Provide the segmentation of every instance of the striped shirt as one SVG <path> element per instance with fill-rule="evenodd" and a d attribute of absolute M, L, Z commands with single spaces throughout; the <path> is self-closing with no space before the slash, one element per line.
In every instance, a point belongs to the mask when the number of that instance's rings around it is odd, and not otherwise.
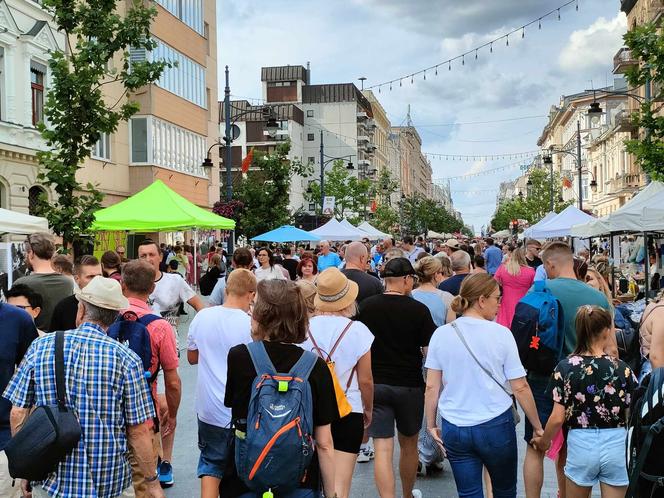
<path fill-rule="evenodd" d="M 43 487 L 52 497 L 85 497 L 108 498 L 119 496 L 131 483 L 131 471 L 127 457 L 128 452 L 126 434 L 127 426 L 143 423 L 155 415 L 147 384 L 139 357 L 125 346 L 107 336 L 99 326 L 85 322 L 80 327 L 65 334 L 64 353 L 65 360 L 66 404 L 78 416 L 82 430 L 82 436 L 78 445 L 43 483 Z M 49 334 L 33 342 L 3 395 L 15 406 L 23 408 L 57 404 L 54 357 L 55 334 Z"/>

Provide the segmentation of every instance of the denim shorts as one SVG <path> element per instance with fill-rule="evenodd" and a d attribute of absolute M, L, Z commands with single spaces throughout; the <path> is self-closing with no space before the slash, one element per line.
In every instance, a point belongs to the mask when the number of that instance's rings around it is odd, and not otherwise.
<path fill-rule="evenodd" d="M 532 392 L 540 422 L 544 429 L 553 409 L 553 399 L 551 394 L 547 392 L 550 377 L 541 375 L 529 374 L 527 380 Z M 533 428 L 527 417 L 525 417 L 524 434 L 524 439 L 529 444 L 533 437 Z"/>
<path fill-rule="evenodd" d="M 226 470 L 234 456 L 231 446 L 233 439 L 233 431 L 228 428 L 224 428 L 208 424 L 198 419 L 198 445 L 200 452 L 199 461 L 197 471 L 198 478 L 208 476 L 222 479 Z"/>
<path fill-rule="evenodd" d="M 566 477 L 579 486 L 590 487 L 600 482 L 613 486 L 627 486 L 629 482 L 626 464 L 625 451 L 626 437 L 627 433 L 625 428 L 611 428 L 607 429 L 571 429 L 568 434 L 567 441 L 567 460 L 564 470 Z"/>

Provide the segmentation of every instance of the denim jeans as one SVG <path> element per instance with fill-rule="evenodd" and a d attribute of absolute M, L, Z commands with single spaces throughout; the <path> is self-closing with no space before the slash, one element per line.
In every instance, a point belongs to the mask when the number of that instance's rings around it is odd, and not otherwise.
<path fill-rule="evenodd" d="M 494 498 L 515 498 L 517 481 L 517 450 L 516 433 L 511 408 L 504 413 L 485 423 L 468 427 L 459 427 L 443 419 L 442 426 L 442 437 L 455 480 L 459 498 L 483 498 L 482 474 L 484 466 L 488 470 L 493 487 Z"/>

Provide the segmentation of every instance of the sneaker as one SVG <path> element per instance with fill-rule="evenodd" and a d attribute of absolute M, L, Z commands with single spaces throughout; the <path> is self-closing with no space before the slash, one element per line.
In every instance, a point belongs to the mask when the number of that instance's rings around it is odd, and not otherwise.
<path fill-rule="evenodd" d="M 428 466 L 428 472 L 432 473 L 436 473 L 441 472 L 444 470 L 444 465 L 443 461 L 438 461 L 433 463 Z"/>
<path fill-rule="evenodd" d="M 412 498 L 423 498 L 422 492 L 421 491 L 417 489 L 413 489 L 412 492 Z"/>
<path fill-rule="evenodd" d="M 158 467 L 159 481 L 162 488 L 166 488 L 171 487 L 174 483 L 172 466 L 169 461 L 162 461 Z"/>
<path fill-rule="evenodd" d="M 426 477 L 427 473 L 427 466 L 421 458 L 418 462 L 417 475 L 417 476 L 422 477 Z"/>
<path fill-rule="evenodd" d="M 357 457 L 357 463 L 366 463 L 373 459 L 374 457 L 374 452 L 371 448 L 367 447 L 365 448 L 361 448 L 359 453 Z"/>

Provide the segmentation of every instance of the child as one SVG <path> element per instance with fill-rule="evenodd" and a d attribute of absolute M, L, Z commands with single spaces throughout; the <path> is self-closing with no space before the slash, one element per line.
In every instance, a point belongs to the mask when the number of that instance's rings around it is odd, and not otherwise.
<path fill-rule="evenodd" d="M 567 458 L 565 469 L 567 497 L 572 498 L 589 496 L 592 486 L 600 482 L 603 497 L 624 496 L 629 481 L 625 461 L 625 447 L 627 411 L 632 393 L 638 384 L 628 364 L 603 353 L 611 341 L 612 327 L 612 315 L 601 307 L 585 305 L 579 308 L 576 316 L 577 348 L 570 356 L 559 363 L 554 371 L 549 387 L 554 401 L 554 409 L 547 423 L 543 437 L 533 439 L 534 446 L 541 451 L 546 451 L 551 445 L 551 441 L 563 425 L 569 430 L 567 437 Z"/>

